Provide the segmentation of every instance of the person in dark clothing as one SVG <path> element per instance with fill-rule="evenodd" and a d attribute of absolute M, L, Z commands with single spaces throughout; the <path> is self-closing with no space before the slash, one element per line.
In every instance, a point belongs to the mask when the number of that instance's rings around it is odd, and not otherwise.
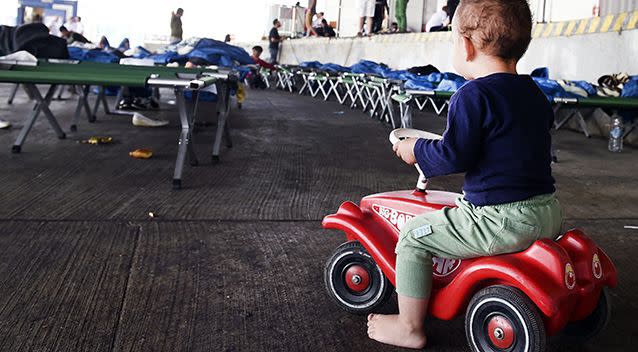
<path fill-rule="evenodd" d="M 230 34 L 226 34 L 225 39 L 224 37 L 224 42 L 227 43 L 229 43 L 231 40 L 231 36 Z"/>
<path fill-rule="evenodd" d="M 175 44 L 180 42 L 183 38 L 183 34 L 182 23 L 181 18 L 183 15 L 184 10 L 181 8 L 177 8 L 176 12 L 172 13 L 170 25 L 171 29 L 171 33 L 170 44 Z"/>
<path fill-rule="evenodd" d="M 277 29 L 281 27 L 281 24 L 277 18 L 273 22 L 273 26 L 269 34 L 269 42 L 270 60 L 271 64 L 276 64 L 278 59 L 279 47 L 281 39 L 282 40 Z"/>
<path fill-rule="evenodd" d="M 119 50 L 123 52 L 130 49 L 130 43 L 128 38 L 124 38 L 120 43 L 118 46 L 118 50 Z"/>
<path fill-rule="evenodd" d="M 321 24 L 322 22 L 321 33 L 322 31 L 322 36 L 327 37 L 335 37 L 336 35 L 335 31 L 325 19 L 322 19 Z"/>
<path fill-rule="evenodd" d="M 456 10 L 456 9 L 459 5 L 460 0 L 448 0 L 447 3 L 447 10 L 449 17 L 449 22 L 451 25 L 453 17 Z"/>
<path fill-rule="evenodd" d="M 61 26 L 59 29 L 62 38 L 66 39 L 69 45 L 70 44 L 75 42 L 86 43 L 91 43 L 87 38 L 80 34 L 79 33 L 71 32 L 64 26 Z"/>
<path fill-rule="evenodd" d="M 377 33 L 382 30 L 383 22 L 389 12 L 389 8 L 387 0 L 376 0 L 375 5 L 375 10 L 373 20 L 372 32 Z"/>

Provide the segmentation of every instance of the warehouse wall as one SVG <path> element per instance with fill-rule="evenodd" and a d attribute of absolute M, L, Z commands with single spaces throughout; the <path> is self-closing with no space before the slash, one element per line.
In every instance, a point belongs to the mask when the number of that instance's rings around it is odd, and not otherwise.
<path fill-rule="evenodd" d="M 638 10 L 638 0 L 600 0 L 600 15 L 602 16 L 610 14 L 614 14 L 622 12 L 628 12 Z"/>
<path fill-rule="evenodd" d="M 534 38 L 527 53 L 519 65 L 519 72 L 528 73 L 536 67 L 545 66 L 549 67 L 552 78 L 595 81 L 602 75 L 622 71 L 638 75 L 638 11 L 613 18 L 609 22 L 604 18 L 569 22 L 538 25 L 534 30 Z M 381 35 L 368 38 L 351 38 L 331 39 L 323 38 L 290 40 L 283 43 L 280 55 L 280 62 L 287 64 L 297 64 L 304 61 L 330 62 L 348 66 L 362 59 L 384 62 L 392 68 L 399 69 L 420 65 L 433 64 L 441 70 L 454 71 L 450 62 L 451 52 L 451 33 L 421 33 L 386 35 Z"/>

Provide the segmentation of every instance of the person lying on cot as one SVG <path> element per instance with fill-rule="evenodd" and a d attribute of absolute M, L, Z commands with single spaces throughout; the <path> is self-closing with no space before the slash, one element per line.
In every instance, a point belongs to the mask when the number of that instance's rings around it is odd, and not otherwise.
<path fill-rule="evenodd" d="M 523 251 L 540 238 L 554 239 L 559 236 L 562 224 L 562 211 L 554 195 L 555 189 L 551 169 L 551 142 L 550 131 L 554 118 L 551 106 L 542 92 L 529 76 L 516 74 L 517 63 L 526 51 L 531 40 L 532 16 L 527 0 L 462 0 L 453 19 L 453 63 L 455 70 L 470 81 L 452 96 L 449 108 L 447 128 L 441 141 L 409 138 L 394 145 L 396 155 L 409 164 L 418 163 L 426 178 L 465 172 L 464 196 L 456 201 L 457 207 L 431 212 L 415 217 L 402 228 L 396 248 L 396 285 L 399 315 L 370 314 L 368 318 L 368 334 L 370 338 L 388 344 L 410 348 L 423 348 L 426 344 L 426 332 L 424 326 L 432 284 L 432 257 L 460 259 L 495 255 Z"/>

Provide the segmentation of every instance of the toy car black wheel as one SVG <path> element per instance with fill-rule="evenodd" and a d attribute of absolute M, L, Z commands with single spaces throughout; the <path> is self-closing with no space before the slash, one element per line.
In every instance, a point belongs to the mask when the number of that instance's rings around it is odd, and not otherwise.
<path fill-rule="evenodd" d="M 326 264 L 324 276 L 325 286 L 330 297 L 343 309 L 354 314 L 367 314 L 373 312 L 390 298 L 394 290 L 392 285 L 372 258 L 362 245 L 356 241 L 351 241 L 340 245 Z"/>
<path fill-rule="evenodd" d="M 605 329 L 611 317 L 611 299 L 607 288 L 605 287 L 601 292 L 599 300 L 597 305 L 593 312 L 586 318 L 580 321 L 572 322 L 568 324 L 561 333 L 561 337 L 566 343 L 571 345 L 576 344 L 581 344 L 589 340 Z"/>
<path fill-rule="evenodd" d="M 467 310 L 465 320 L 466 336 L 471 349 L 476 352 L 494 352 L 498 351 L 517 352 L 540 352 L 546 350 L 546 336 L 544 324 L 538 309 L 530 299 L 518 289 L 506 286 L 491 286 L 480 291 L 472 298 Z"/>

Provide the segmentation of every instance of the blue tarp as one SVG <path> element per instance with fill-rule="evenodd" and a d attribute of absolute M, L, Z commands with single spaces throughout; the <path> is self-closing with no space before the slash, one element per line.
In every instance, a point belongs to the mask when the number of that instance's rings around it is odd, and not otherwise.
<path fill-rule="evenodd" d="M 621 97 L 634 98 L 638 98 L 638 76 L 634 76 L 630 78 L 630 79 L 624 86 L 622 93 L 621 92 Z"/>
<path fill-rule="evenodd" d="M 118 63 L 120 58 L 117 56 L 108 52 L 98 49 L 94 49 L 90 50 L 72 46 L 68 48 L 69 54 L 71 59 L 75 60 L 92 62 L 107 63 Z"/>
<path fill-rule="evenodd" d="M 310 69 L 319 69 L 322 65 L 322 63 L 318 61 L 306 61 L 299 64 L 300 67 Z"/>
<path fill-rule="evenodd" d="M 161 54 L 148 55 L 148 58 L 153 59 L 156 64 L 165 64 L 173 62 L 177 62 L 184 63 L 190 59 L 196 58 L 202 60 L 211 65 L 217 65 L 227 67 L 233 67 L 237 65 L 243 65 L 254 64 L 253 60 L 243 48 L 238 47 L 219 41 L 207 38 L 203 38 L 198 40 L 191 51 L 184 55 L 178 54 L 176 46 L 171 46 L 172 50 L 167 51 Z"/>
<path fill-rule="evenodd" d="M 579 95 L 565 91 L 565 90 L 557 81 L 549 79 L 533 77 L 533 79 L 546 96 L 551 102 L 555 97 L 570 98 L 576 98 L 580 97 Z"/>
<path fill-rule="evenodd" d="M 368 74 L 377 75 L 383 77 L 392 70 L 385 65 L 386 64 L 381 64 L 366 60 L 362 60 L 357 63 L 349 67 L 352 73 L 363 74 Z"/>
<path fill-rule="evenodd" d="M 320 70 L 325 71 L 336 73 L 348 72 L 351 70 L 348 68 L 337 64 L 327 63 L 328 64 L 324 64 L 319 67 Z"/>

